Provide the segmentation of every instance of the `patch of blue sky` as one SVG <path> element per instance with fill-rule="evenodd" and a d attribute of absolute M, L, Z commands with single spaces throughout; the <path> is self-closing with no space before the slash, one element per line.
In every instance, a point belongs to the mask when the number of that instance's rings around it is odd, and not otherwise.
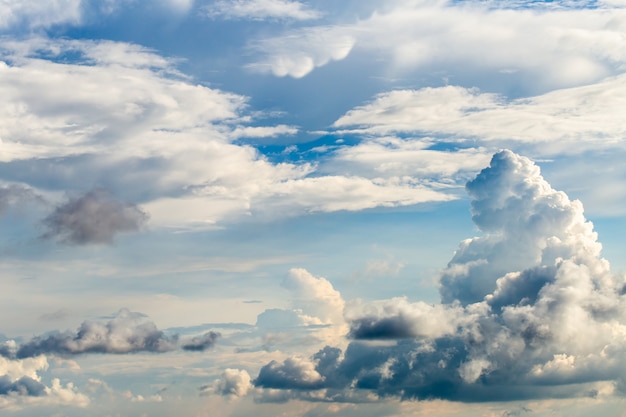
<path fill-rule="evenodd" d="M 285 162 L 298 163 L 315 161 L 319 161 L 332 156 L 333 152 L 343 147 L 355 146 L 364 140 L 360 135 L 336 135 L 330 134 L 317 137 L 316 139 L 304 142 L 294 141 L 294 143 L 278 144 L 271 144 L 267 145 L 260 143 L 265 139 L 261 139 L 255 143 L 254 139 L 237 141 L 236 143 L 247 144 L 251 144 L 265 157 L 270 161 L 274 163 L 280 163 Z"/>

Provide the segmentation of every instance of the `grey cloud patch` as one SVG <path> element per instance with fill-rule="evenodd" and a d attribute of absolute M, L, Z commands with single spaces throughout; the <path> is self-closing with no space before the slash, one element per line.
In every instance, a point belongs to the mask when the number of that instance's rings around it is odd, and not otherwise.
<path fill-rule="evenodd" d="M 182 350 L 193 351 L 204 351 L 214 346 L 215 342 L 220 336 L 220 334 L 216 332 L 211 331 L 199 336 L 193 337 L 192 339 L 182 345 Z"/>
<path fill-rule="evenodd" d="M 64 355 L 87 353 L 129 353 L 142 351 L 153 352 L 161 352 L 175 350 L 178 345 L 178 336 L 168 336 L 158 329 L 155 324 L 145 319 L 142 315 L 123 309 L 111 320 L 107 322 L 84 321 L 75 333 L 52 334 L 46 337 L 37 337 L 21 345 L 17 351 L 16 358 L 25 358 L 52 353 Z"/>
<path fill-rule="evenodd" d="M 10 207 L 19 204 L 34 201 L 42 201 L 41 197 L 35 193 L 32 189 L 24 186 L 12 184 L 7 186 L 0 187 L 0 215 L 5 214 Z"/>
<path fill-rule="evenodd" d="M 122 308 L 112 320 L 104 322 L 98 321 L 84 321 L 75 333 L 60 333 L 36 337 L 16 348 L 6 345 L 0 352 L 5 357 L 21 359 L 47 354 L 70 355 L 93 353 L 122 354 L 141 352 L 166 352 L 181 349 L 191 351 L 202 351 L 212 347 L 219 336 L 217 332 L 209 332 L 201 336 L 193 338 L 189 342 L 181 343 L 177 334 L 169 335 L 158 329 L 154 323 L 146 319 L 143 314 L 133 312 Z"/>
<path fill-rule="evenodd" d="M 473 220 L 482 232 L 481 236 L 464 240 L 440 278 L 441 304 L 410 303 L 405 299 L 394 299 L 350 317 L 351 337 L 355 339 L 388 339 L 383 343 L 353 339 L 344 351 L 328 347 L 306 359 L 287 359 L 283 363 L 273 362 L 262 368 L 255 382 L 256 387 L 289 391 L 289 398 L 349 398 L 350 393 L 365 391 L 381 396 L 395 396 L 404 399 L 442 399 L 470 402 L 576 397 L 589 397 L 589 393 L 608 392 L 626 393 L 626 339 L 626 304 L 623 293 L 624 279 L 611 273 L 609 263 L 600 256 L 601 246 L 590 222 L 585 219 L 582 204 L 553 189 L 530 160 L 508 151 L 501 151 L 493 156 L 490 166 L 481 171 L 466 187 L 470 195 Z"/>
<path fill-rule="evenodd" d="M 55 209 L 49 216 L 44 219 L 44 224 L 48 230 L 42 237 L 56 239 L 64 243 L 77 245 L 92 244 L 103 244 L 112 243 L 114 238 L 118 233 L 139 231 L 147 221 L 148 215 L 135 205 L 118 201 L 106 190 L 97 188 L 78 196 L 73 197 Z"/>
<path fill-rule="evenodd" d="M 45 386 L 38 381 L 27 376 L 22 377 L 16 381 L 12 381 L 10 377 L 6 375 L 0 377 L 0 395 L 15 395 L 38 396 L 46 395 Z"/>

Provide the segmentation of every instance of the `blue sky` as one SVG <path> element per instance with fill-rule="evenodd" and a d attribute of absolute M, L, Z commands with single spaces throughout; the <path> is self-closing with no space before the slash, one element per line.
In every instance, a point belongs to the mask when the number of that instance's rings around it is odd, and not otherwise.
<path fill-rule="evenodd" d="M 248 416 L 474 416 L 623 415 L 625 386 L 626 287 L 623 234 L 626 229 L 626 122 L 626 11 L 624 1 L 470 1 L 120 0 L 0 1 L 0 371 L 0 409 L 3 415 L 26 416 Z"/>

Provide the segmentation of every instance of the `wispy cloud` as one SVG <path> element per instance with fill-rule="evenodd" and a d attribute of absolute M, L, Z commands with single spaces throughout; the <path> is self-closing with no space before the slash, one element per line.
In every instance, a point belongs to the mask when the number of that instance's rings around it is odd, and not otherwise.
<path fill-rule="evenodd" d="M 309 20 L 318 18 L 322 15 L 317 11 L 309 7 L 304 3 L 298 1 L 286 0 L 220 0 L 208 5 L 205 9 L 208 15 L 213 18 L 258 20 L 277 19 Z"/>

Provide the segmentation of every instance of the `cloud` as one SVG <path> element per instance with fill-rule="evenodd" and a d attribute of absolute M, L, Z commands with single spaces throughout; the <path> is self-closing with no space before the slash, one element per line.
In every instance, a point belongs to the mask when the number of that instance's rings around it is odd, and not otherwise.
<path fill-rule="evenodd" d="M 58 406 L 62 405 L 80 407 L 86 407 L 90 402 L 88 397 L 78 391 L 72 383 L 67 383 L 64 387 L 58 378 L 52 379 L 50 386 L 45 385 L 41 380 L 39 372 L 46 370 L 49 366 L 45 356 L 37 356 L 32 358 L 18 359 L 10 359 L 0 356 L 0 410 L 13 411 L 32 406 Z"/>
<path fill-rule="evenodd" d="M 623 9 L 617 6 L 534 9 L 536 2 L 524 2 L 524 7 L 512 8 L 505 4 L 497 8 L 486 2 L 446 2 L 437 1 L 415 2 L 393 2 L 358 21 L 342 21 L 329 25 L 300 28 L 254 43 L 253 48 L 262 55 L 255 65 L 278 76 L 302 77 L 331 61 L 320 57 L 334 56 L 336 61 L 346 58 L 351 51 L 364 53 L 384 62 L 388 73 L 405 75 L 411 71 L 442 73 L 448 77 L 477 80 L 484 83 L 485 72 L 497 77 L 513 78 L 527 89 L 540 89 L 587 84 L 621 71 L 626 60 L 623 48 Z M 338 49 L 336 42 L 344 42 L 345 47 Z M 320 32 L 331 36 L 318 36 Z M 476 51 L 489 51 L 488 55 Z"/>
<path fill-rule="evenodd" d="M 246 396 L 250 389 L 252 388 L 251 379 L 247 371 L 243 370 L 227 368 L 221 375 L 220 378 L 216 381 L 212 387 L 214 392 L 220 395 L 226 396 L 241 397 Z"/>
<path fill-rule="evenodd" d="M 315 389 L 322 388 L 324 380 L 320 374 L 315 368 L 315 364 L 307 359 L 303 358 L 291 357 L 280 363 L 273 361 L 263 367 L 255 381 L 255 385 L 260 386 L 267 386 L 280 389 Z"/>
<path fill-rule="evenodd" d="M 166 352 L 175 350 L 180 348 L 189 351 L 203 351 L 212 347 L 220 335 L 215 332 L 207 332 L 201 336 L 197 336 L 187 340 L 180 340 L 178 335 L 168 335 L 158 329 L 154 323 L 146 319 L 143 314 L 132 312 L 126 309 L 122 309 L 110 320 L 106 322 L 96 321 L 84 321 L 75 333 L 54 333 L 47 336 L 39 336 L 19 345 L 19 347 L 3 349 L 3 355 L 7 357 L 15 357 L 19 359 L 36 357 L 47 354 L 57 354 L 62 356 L 93 353 L 122 354 L 141 352 Z"/>
<path fill-rule="evenodd" d="M 81 0 L 62 0 L 47 2 L 26 2 L 18 0 L 4 0 L 0 6 L 0 29 L 8 29 L 20 25 L 25 25 L 29 30 L 49 27 L 56 24 L 75 24 L 81 21 Z"/>
<path fill-rule="evenodd" d="M 316 277 L 306 270 L 301 268 L 294 268 L 289 271 L 288 277 L 283 282 L 284 287 L 288 289 L 292 292 L 293 296 L 292 304 L 299 309 L 305 314 L 319 319 L 322 324 L 333 324 L 340 325 L 343 321 L 343 311 L 345 306 L 345 302 L 339 293 L 328 280 L 322 277 Z"/>
<path fill-rule="evenodd" d="M 314 10 L 309 8 L 301 2 L 288 0 L 224 0 L 217 1 L 205 8 L 209 16 L 214 18 L 237 19 L 263 20 L 270 19 L 282 19 L 305 20 L 315 19 L 320 17 L 320 13 Z"/>
<path fill-rule="evenodd" d="M 69 198 L 68 201 L 57 207 L 49 216 L 44 219 L 44 224 L 48 230 L 43 236 L 47 238 L 53 238 L 65 243 L 78 245 L 112 243 L 115 236 L 120 233 L 135 232 L 140 230 L 148 219 L 148 215 L 135 205 L 118 201 L 107 190 L 96 188 L 83 194 Z"/>
<path fill-rule="evenodd" d="M 301 78 L 307 75 L 317 67 L 323 66 L 332 61 L 339 61 L 347 57 L 356 42 L 352 35 L 344 33 L 339 29 L 328 27 L 316 27 L 297 30 L 282 37 L 268 38 L 255 41 L 250 48 L 261 54 L 262 58 L 256 62 L 248 66 L 251 70 L 263 73 L 270 73 L 279 77 L 290 76 L 294 78 Z"/>
<path fill-rule="evenodd" d="M 619 392 L 625 389 L 624 372 L 626 305 L 624 298 L 624 278 L 611 274 L 608 262 L 600 256 L 601 246 L 590 222 L 585 219 L 582 204 L 553 189 L 530 159 L 502 150 L 494 155 L 489 166 L 466 185 L 472 201 L 472 219 L 483 235 L 463 241 L 440 278 L 441 304 L 410 303 L 405 299 L 388 300 L 360 311 L 348 311 L 352 341 L 345 350 L 327 347 L 307 359 L 300 358 L 268 363 L 254 380 L 257 387 L 270 390 L 287 390 L 288 398 L 347 398 L 353 393 L 362 391 L 408 399 L 441 399 L 470 402 L 575 397 L 587 397 L 589 392 L 600 389 L 610 380 Z"/>
<path fill-rule="evenodd" d="M 363 170 L 358 175 L 318 172 L 319 166 L 305 161 L 294 163 L 273 163 L 252 146 L 235 143 L 241 137 L 270 137 L 295 134 L 297 127 L 282 124 L 265 126 L 254 123 L 259 113 L 249 111 L 246 97 L 195 84 L 176 70 L 176 60 L 164 57 L 144 47 L 121 42 L 7 38 L 0 49 L 0 94 L 7 104 L 0 107 L 0 130 L 3 140 L 0 156 L 0 175 L 7 181 L 27 185 L 42 195 L 61 192 L 78 193 L 97 185 L 121 200 L 137 202 L 149 214 L 152 227 L 207 228 L 252 215 L 264 218 L 323 211 L 354 210 L 382 206 L 402 206 L 431 201 L 446 201 L 453 198 L 435 184 L 404 175 Z M 108 242 L 116 236 L 98 233 L 81 236 L 86 227 L 69 229 L 63 225 L 66 234 L 58 237 L 69 242 Z M 129 208 L 124 213 L 134 213 L 134 225 L 139 226 L 141 215 Z M 56 228 L 61 218 L 54 218 L 52 222 Z M 328 34 L 331 44 L 337 40 Z M 72 56 L 69 62 L 60 58 Z"/>
<path fill-rule="evenodd" d="M 21 344 L 15 355 L 19 358 L 24 358 L 53 353 L 64 355 L 87 353 L 114 353 L 118 354 L 144 351 L 151 352 L 161 352 L 175 350 L 178 346 L 177 337 L 166 336 L 163 332 L 157 329 L 154 323 L 145 320 L 143 315 L 123 309 L 119 311 L 113 319 L 105 323 L 89 321 L 83 322 L 75 334 L 55 334 L 43 337 L 37 337 L 25 343 Z"/>
<path fill-rule="evenodd" d="M 200 336 L 196 336 L 192 338 L 188 341 L 182 344 L 182 349 L 189 351 L 204 351 L 208 349 L 213 347 L 216 341 L 220 336 L 221 334 L 211 331 Z"/>
<path fill-rule="evenodd" d="M 443 136 L 444 140 L 461 141 L 472 138 L 486 145 L 492 143 L 537 144 L 537 151 L 545 154 L 566 152 L 571 153 L 584 152 L 590 149 L 619 146 L 626 132 L 616 113 L 623 107 L 622 98 L 626 92 L 626 75 L 618 75 L 588 85 L 557 90 L 538 96 L 512 100 L 490 93 L 483 93 L 476 89 L 452 86 L 414 90 L 398 90 L 379 94 L 369 103 L 351 110 L 334 122 L 333 126 L 343 133 L 383 136 L 396 133 Z M 358 154 L 356 150 L 347 150 L 348 154 L 363 159 L 366 155 Z"/>
<path fill-rule="evenodd" d="M 11 207 L 35 201 L 40 201 L 43 199 L 30 188 L 20 185 L 13 184 L 6 186 L 0 186 L 0 215 L 5 214 Z"/>
<path fill-rule="evenodd" d="M 40 396 L 45 394 L 45 386 L 39 382 L 29 377 L 25 376 L 13 382 L 10 377 L 6 376 L 0 376 L 0 395 L 10 395 L 12 394 L 34 396 Z"/>

